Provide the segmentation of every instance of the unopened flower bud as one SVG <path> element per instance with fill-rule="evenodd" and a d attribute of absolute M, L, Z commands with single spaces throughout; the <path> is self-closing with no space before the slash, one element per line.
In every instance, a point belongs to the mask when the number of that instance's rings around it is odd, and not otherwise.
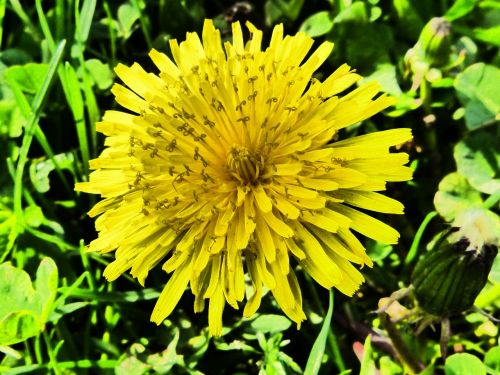
<path fill-rule="evenodd" d="M 451 24 L 446 19 L 439 17 L 434 17 L 424 27 L 422 30 L 417 43 L 421 47 L 425 60 L 432 66 L 442 66 L 448 61 L 450 53 L 451 43 L 450 45 Z"/>
<path fill-rule="evenodd" d="M 420 259 L 412 275 L 412 282 L 418 303 L 423 310 L 437 316 L 444 317 L 459 313 L 472 307 L 476 298 L 485 285 L 494 260 L 498 250 L 498 217 L 491 212 L 479 209 L 467 210 L 457 217 L 452 225 L 452 229 L 443 235 L 436 248 Z"/>

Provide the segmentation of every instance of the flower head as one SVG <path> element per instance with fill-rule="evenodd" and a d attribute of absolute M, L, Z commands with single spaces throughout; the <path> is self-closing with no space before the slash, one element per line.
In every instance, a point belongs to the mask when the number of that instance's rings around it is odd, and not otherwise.
<path fill-rule="evenodd" d="M 150 270 L 162 261 L 162 269 L 171 275 L 156 304 L 151 319 L 159 324 L 172 312 L 188 285 L 194 295 L 194 311 L 201 312 L 208 299 L 209 330 L 214 335 L 221 334 L 223 310 L 226 303 L 237 309 L 246 298 L 243 315 L 250 316 L 259 308 L 264 287 L 269 289 L 284 312 L 299 325 L 306 318 L 301 305 L 301 293 L 294 270 L 296 263 L 324 288 L 334 288 L 351 296 L 364 280 L 354 264 L 371 266 L 372 262 L 352 230 L 385 243 L 396 243 L 399 235 L 394 229 L 358 209 L 401 214 L 404 208 L 400 203 L 376 192 L 384 190 L 387 181 L 403 181 L 412 178 L 405 153 L 389 153 L 389 147 L 411 139 L 410 129 L 396 129 L 374 133 L 331 143 L 340 129 L 368 118 L 392 104 L 393 100 L 385 95 L 377 96 L 380 86 L 373 82 L 362 85 L 343 97 L 338 95 L 361 78 L 344 64 L 322 82 L 311 77 L 330 54 L 333 44 L 326 42 L 308 56 L 313 40 L 303 33 L 284 37 L 282 25 L 274 27 L 269 47 L 261 49 L 262 32 L 248 23 L 251 39 L 245 44 L 239 22 L 232 25 L 233 41 L 222 44 L 219 32 L 208 19 L 204 26 L 201 41 L 196 33 L 188 33 L 185 42 L 169 41 L 174 61 L 154 49 L 149 54 L 159 71 L 159 75 L 145 72 L 137 63 L 131 66 L 117 65 L 116 72 L 128 88 L 116 83 L 112 90 L 118 103 L 131 112 L 107 111 L 96 129 L 106 135 L 105 149 L 97 159 L 91 161 L 90 181 L 78 184 L 75 189 L 101 195 L 103 199 L 88 214 L 97 217 L 96 226 L 100 236 L 89 245 L 89 250 L 104 253 L 115 251 L 115 260 L 107 266 L 104 276 L 112 281 L 128 270 L 143 284 Z M 245 274 L 253 292 L 245 296 Z"/>

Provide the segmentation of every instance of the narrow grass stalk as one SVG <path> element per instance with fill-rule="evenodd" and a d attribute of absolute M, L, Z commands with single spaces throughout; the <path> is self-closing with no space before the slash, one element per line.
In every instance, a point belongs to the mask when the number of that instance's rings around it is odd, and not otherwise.
<path fill-rule="evenodd" d="M 42 38 L 40 32 L 37 27 L 33 24 L 30 18 L 26 13 L 23 8 L 19 0 L 10 0 L 10 2 L 12 9 L 30 31 L 37 42 L 41 42 Z"/>
<path fill-rule="evenodd" d="M 39 119 L 42 107 L 56 72 L 56 70 L 61 60 L 66 42 L 64 39 L 59 44 L 50 62 L 48 71 L 43 83 L 39 91 L 34 98 L 31 115 L 28 120 L 25 130 L 17 164 L 14 186 L 14 212 L 19 221 L 17 223 L 18 233 L 22 230 L 21 226 L 25 226 L 23 222 L 22 195 L 23 188 L 22 183 L 24 170 L 28 157 L 28 152 L 32 142 L 38 120 Z"/>
<path fill-rule="evenodd" d="M 77 135 L 80 151 L 82 158 L 83 167 L 85 178 L 89 173 L 89 165 L 90 153 L 87 134 L 84 112 L 84 104 L 79 82 L 77 76 L 76 71 L 67 61 L 64 67 L 64 72 L 66 80 L 66 88 L 64 89 L 67 100 L 71 108 L 76 127 Z"/>
<path fill-rule="evenodd" d="M 37 120 L 34 126 L 34 136 L 49 159 L 54 164 L 56 172 L 69 196 L 73 196 L 74 194 L 73 190 L 70 186 L 66 176 L 62 172 L 62 170 L 49 143 L 47 138 L 40 127 Z M 9 85 L 13 92 L 18 107 L 25 118 L 29 118 L 32 112 L 28 101 L 16 81 L 10 78 L 10 76 L 6 73 L 6 80 L 8 81 Z"/>
<path fill-rule="evenodd" d="M 380 320 L 382 325 L 385 329 L 394 346 L 394 347 L 401 362 L 405 364 L 407 373 L 411 374 L 415 374 L 419 373 L 423 370 L 423 366 L 414 355 L 408 347 L 402 338 L 398 330 L 390 320 L 386 313 L 380 315 Z"/>
<path fill-rule="evenodd" d="M 329 307 L 326 315 L 323 322 L 320 332 L 317 337 L 312 347 L 306 366 L 304 373 L 309 374 L 318 374 L 320 370 L 323 356 L 325 351 L 328 334 L 330 331 L 331 320 L 333 312 L 333 308 L 334 304 L 333 299 L 333 294 L 332 290 L 329 290 Z"/>
<path fill-rule="evenodd" d="M 406 257 L 404 263 L 406 267 L 414 260 L 417 255 L 421 240 L 426 228 L 432 219 L 437 216 L 437 211 L 430 211 L 426 216 L 419 227 L 415 235 L 409 251 Z"/>
<path fill-rule="evenodd" d="M 34 351 L 35 355 L 36 363 L 42 363 L 43 361 L 42 350 L 41 345 L 41 341 L 40 339 L 41 335 L 37 335 L 35 338 L 34 343 Z"/>
<path fill-rule="evenodd" d="M 55 26 L 56 32 L 55 30 L 55 35 L 57 39 L 62 39 L 65 32 L 65 6 L 66 0 L 56 0 L 55 9 L 55 20 L 56 24 Z"/>
<path fill-rule="evenodd" d="M 497 192 L 489 196 L 483 204 L 483 208 L 488 209 L 490 209 L 496 205 L 500 200 L 500 191 L 497 191 Z"/>
<path fill-rule="evenodd" d="M 75 122 L 84 171 L 84 175 L 87 176 L 89 172 L 88 167 L 90 156 L 90 151 L 89 151 L 84 112 L 84 104 L 81 92 L 80 84 L 74 69 L 67 61 L 66 64 L 58 68 L 58 73 L 66 99 L 71 109 L 73 116 Z M 51 32 L 41 4 L 41 0 L 36 0 L 36 7 L 42 31 L 52 52 L 55 48 L 55 46 Z M 80 68 L 84 71 L 84 65 Z"/>
<path fill-rule="evenodd" d="M 46 242 L 51 243 L 57 246 L 60 250 L 64 251 L 68 250 L 73 251 L 77 250 L 77 247 L 68 243 L 64 241 L 59 237 L 49 234 L 27 226 L 25 229 L 34 236 Z"/>
<path fill-rule="evenodd" d="M 139 291 L 117 292 L 113 292 L 99 293 L 86 289 L 67 287 L 60 287 L 58 292 L 66 294 L 68 297 L 72 297 L 84 300 L 92 300 L 109 303 L 133 303 L 139 301 L 151 300 L 157 298 L 160 294 L 159 290 L 152 288 L 147 288 Z"/>
<path fill-rule="evenodd" d="M 108 3 L 108 1 L 104 1 L 103 3 L 103 7 L 106 14 L 108 25 L 108 31 L 110 39 L 111 61 L 111 67 L 114 67 L 116 64 L 116 32 L 113 27 L 113 17 L 110 10 Z"/>
<path fill-rule="evenodd" d="M 150 29 L 149 20 L 145 17 L 144 16 L 145 12 L 140 8 L 138 3 L 137 0 L 131 0 L 132 4 L 137 11 L 139 15 L 139 18 L 141 29 L 143 33 L 148 49 L 151 49 L 153 45 L 152 40 L 150 34 Z"/>
<path fill-rule="evenodd" d="M 48 44 L 50 51 L 51 49 L 52 53 L 55 47 L 55 44 L 54 40 L 50 31 L 50 27 L 45 16 L 41 2 L 41 0 L 36 0 L 35 2 L 35 6 L 37 13 L 41 29 L 44 36 Z"/>
<path fill-rule="evenodd" d="M 85 49 L 85 44 L 88 38 L 91 24 L 95 12 L 96 4 L 96 0 L 84 0 L 81 11 L 80 12 L 79 6 L 80 2 L 77 0 L 75 3 L 75 21 L 76 25 L 75 34 L 75 49 L 81 70 L 82 78 L 82 85 L 88 116 L 88 120 L 90 125 L 92 152 L 92 156 L 95 156 L 97 148 L 97 134 L 95 128 L 95 124 L 99 117 L 99 111 L 97 103 L 88 74 L 85 68 L 85 63 L 83 54 Z"/>
<path fill-rule="evenodd" d="M 330 325 L 329 327 L 328 334 L 328 342 L 332 357 L 335 364 L 340 371 L 346 370 L 345 364 L 341 355 L 336 336 L 333 332 Z M 325 312 L 322 305 L 317 292 L 317 289 L 308 275 L 305 275 L 306 279 L 314 301 L 318 310 L 321 316 L 325 316 Z"/>
<path fill-rule="evenodd" d="M 85 272 L 87 276 L 87 281 L 91 291 L 95 293 L 97 291 L 96 286 L 96 284 L 93 273 L 92 274 L 91 269 L 87 254 L 84 247 L 83 241 L 84 240 L 80 241 L 79 251 L 82 263 L 83 266 L 86 272 Z"/>
<path fill-rule="evenodd" d="M 47 333 L 44 331 L 42 334 L 46 347 L 48 356 L 49 358 L 49 363 L 50 369 L 55 373 L 53 374 L 57 375 L 61 374 L 57 361 L 56 356 L 52 347 L 51 340 Z"/>

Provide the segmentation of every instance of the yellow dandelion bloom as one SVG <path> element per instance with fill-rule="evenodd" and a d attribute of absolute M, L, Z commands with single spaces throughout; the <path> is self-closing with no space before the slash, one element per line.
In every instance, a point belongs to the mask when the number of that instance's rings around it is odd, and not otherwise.
<path fill-rule="evenodd" d="M 269 46 L 261 50 L 262 32 L 248 22 L 251 39 L 245 43 L 240 23 L 232 24 L 232 42 L 222 43 L 220 33 L 208 19 L 200 39 L 196 33 L 188 33 L 184 42 L 170 41 L 173 60 L 153 49 L 150 55 L 160 74 L 147 73 L 137 63 L 131 66 L 117 65 L 116 72 L 127 87 L 115 83 L 112 91 L 118 103 L 131 112 L 107 111 L 96 129 L 106 136 L 105 149 L 97 159 L 91 161 L 90 181 L 77 184 L 76 190 L 101 195 L 103 199 L 88 213 L 92 217 L 99 215 L 95 223 L 99 236 L 89 244 L 89 250 L 102 253 L 115 252 L 115 260 L 106 267 L 104 274 L 110 282 L 128 270 L 143 285 L 150 270 L 162 261 L 163 270 L 171 275 L 156 304 L 150 320 L 159 324 L 172 312 L 188 285 L 194 295 L 194 312 L 202 312 L 207 299 L 209 330 L 212 335 L 221 335 L 223 313 L 226 303 L 237 309 L 246 298 L 243 316 L 252 316 L 259 307 L 264 288 L 270 290 L 282 310 L 299 326 L 306 317 L 302 308 L 302 299 L 294 268 L 296 263 L 324 288 L 333 288 L 351 297 L 365 279 L 355 266 L 373 265 L 353 231 L 388 244 L 396 243 L 399 236 L 396 230 L 367 214 L 363 210 L 403 214 L 402 204 L 377 192 L 384 190 L 388 181 L 402 181 L 411 179 L 407 153 L 389 153 L 389 148 L 411 139 L 410 129 L 394 129 L 331 142 L 340 129 L 364 120 L 391 105 L 394 100 L 384 94 L 377 97 L 380 87 L 375 82 L 364 84 L 343 96 L 338 95 L 357 82 L 361 77 L 344 64 L 322 82 L 311 77 L 331 53 L 333 45 L 326 41 L 309 55 L 313 40 L 304 33 L 284 37 L 282 24 L 274 28 Z M 251 284 L 246 288 L 245 274 Z"/>

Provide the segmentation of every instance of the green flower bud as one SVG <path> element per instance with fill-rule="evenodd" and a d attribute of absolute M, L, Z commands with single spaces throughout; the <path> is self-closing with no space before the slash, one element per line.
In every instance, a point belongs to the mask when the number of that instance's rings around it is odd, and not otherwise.
<path fill-rule="evenodd" d="M 464 212 L 454 221 L 452 229 L 443 235 L 435 248 L 418 261 L 412 275 L 412 282 L 417 300 L 421 308 L 428 313 L 441 317 L 445 317 L 462 312 L 472 307 L 477 296 L 485 285 L 495 257 L 498 250 L 498 217 L 490 211 L 475 209 Z"/>
<path fill-rule="evenodd" d="M 444 65 L 448 62 L 451 50 L 451 40 L 450 42 L 451 24 L 446 19 L 439 17 L 434 17 L 424 27 L 422 30 L 417 43 L 420 47 L 426 61 L 432 66 L 440 66 Z"/>

